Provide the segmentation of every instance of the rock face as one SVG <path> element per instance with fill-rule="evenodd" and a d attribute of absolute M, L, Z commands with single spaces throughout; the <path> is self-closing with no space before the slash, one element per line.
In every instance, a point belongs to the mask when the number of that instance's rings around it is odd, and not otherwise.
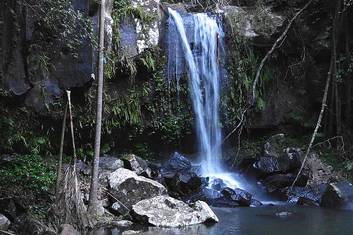
<path fill-rule="evenodd" d="M 210 222 L 218 222 L 218 218 L 206 203 L 202 201 L 198 201 L 191 207 L 183 202 L 167 196 L 159 196 L 154 198 L 148 199 L 141 201 L 133 206 L 133 215 L 136 220 L 142 221 L 155 226 L 162 227 L 178 227 Z"/>
<path fill-rule="evenodd" d="M 174 153 L 170 159 L 165 163 L 161 169 L 161 174 L 163 181 L 167 186 L 170 192 L 175 194 L 172 196 L 186 196 L 196 192 L 201 188 L 202 182 L 201 178 L 196 174 L 196 170 L 192 165 L 190 161 L 179 153 Z"/>
<path fill-rule="evenodd" d="M 350 183 L 346 182 L 342 182 L 332 183 L 328 185 L 328 186 L 322 197 L 321 201 L 320 206 L 324 207 L 333 208 L 343 208 L 352 209 L 353 203 L 353 185 Z"/>
<path fill-rule="evenodd" d="M 157 182 L 141 176 L 138 176 L 135 172 L 122 168 L 121 168 L 110 174 L 108 181 L 109 183 L 110 192 L 114 198 L 118 199 L 123 205 L 129 209 L 135 204 L 140 201 L 146 199 L 166 194 L 168 192 L 164 186 Z"/>
<path fill-rule="evenodd" d="M 0 230 L 4 230 L 6 231 L 10 225 L 11 224 L 8 218 L 1 214 L 0 215 Z"/>
<path fill-rule="evenodd" d="M 80 235 L 80 234 L 72 225 L 68 224 L 63 224 L 62 226 L 61 224 L 60 231 L 62 231 L 58 234 L 63 235 Z"/>
<path fill-rule="evenodd" d="M 123 160 L 125 168 L 133 171 L 137 174 L 139 175 L 145 172 L 147 176 L 151 171 L 152 170 L 148 169 L 148 165 L 146 161 L 137 156 L 133 154 L 129 154 L 125 156 L 124 156 L 122 160 Z"/>

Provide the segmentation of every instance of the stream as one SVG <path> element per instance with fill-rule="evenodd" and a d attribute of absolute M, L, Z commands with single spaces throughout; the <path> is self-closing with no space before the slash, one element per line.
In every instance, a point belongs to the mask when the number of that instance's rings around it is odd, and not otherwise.
<path fill-rule="evenodd" d="M 220 222 L 213 225 L 198 225 L 181 228 L 155 228 L 157 227 L 141 228 L 136 227 L 132 230 L 142 231 L 135 234 L 148 235 L 213 235 L 284 235 L 351 235 L 353 228 L 353 211 L 334 210 L 318 208 L 291 206 L 265 206 L 267 207 L 249 208 L 212 208 L 219 218 Z M 120 230 L 115 228 L 107 230 L 99 235 L 103 234 L 116 235 L 121 234 Z M 293 213 L 288 216 L 279 216 L 275 214 L 284 211 Z"/>

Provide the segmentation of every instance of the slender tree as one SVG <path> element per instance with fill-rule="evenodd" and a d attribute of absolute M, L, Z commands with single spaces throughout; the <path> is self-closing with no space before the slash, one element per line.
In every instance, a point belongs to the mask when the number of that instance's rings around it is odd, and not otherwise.
<path fill-rule="evenodd" d="M 98 180 L 99 162 L 101 139 L 102 113 L 103 107 L 103 87 L 104 65 L 104 32 L 105 32 L 104 28 L 105 22 L 104 23 L 105 17 L 105 0 L 101 0 L 100 9 L 99 32 L 99 54 L 98 77 L 98 81 L 97 100 L 96 123 L 95 141 L 94 156 L 93 164 L 92 169 L 92 173 L 90 193 L 89 206 L 89 211 L 93 214 L 97 214 L 99 210 L 98 209 L 99 205 L 98 200 Z"/>
<path fill-rule="evenodd" d="M 64 141 L 65 137 L 66 121 L 67 116 L 68 104 L 66 104 L 65 107 L 64 115 L 62 124 L 61 139 L 60 144 L 59 161 L 57 171 L 56 191 L 56 196 L 58 199 L 58 195 L 60 187 L 60 183 L 62 179 L 62 167 L 63 155 Z"/>

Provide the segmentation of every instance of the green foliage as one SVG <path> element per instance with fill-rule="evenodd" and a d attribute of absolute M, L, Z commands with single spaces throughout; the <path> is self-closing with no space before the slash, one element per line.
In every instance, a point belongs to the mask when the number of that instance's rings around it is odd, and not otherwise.
<path fill-rule="evenodd" d="M 36 193 L 44 193 L 49 191 L 53 185 L 55 180 L 55 171 L 46 165 L 41 157 L 37 155 L 25 155 L 21 156 L 17 156 L 15 160 L 7 164 L 0 165 L 0 181 L 2 186 L 6 187 L 22 187 L 26 190 L 30 190 Z"/>
<path fill-rule="evenodd" d="M 238 121 L 244 108 L 247 104 L 251 95 L 253 83 L 259 65 L 261 61 L 261 57 L 252 49 L 244 38 L 235 35 L 232 45 L 233 47 L 231 57 L 231 61 L 229 64 L 228 71 L 230 76 L 229 83 L 229 90 L 222 98 L 222 105 L 225 112 L 227 125 L 234 126 Z M 256 91 L 256 96 L 255 111 L 263 111 L 266 106 L 265 96 L 266 86 L 271 81 L 273 76 L 271 71 L 267 68 L 264 68 L 259 81 Z"/>
<path fill-rule="evenodd" d="M 79 11 L 74 9 L 71 3 L 71 0 L 58 0 L 54 1 L 50 0 L 26 0 L 22 2 L 31 10 L 34 27 L 33 38 L 30 46 L 29 47 L 29 55 L 28 60 L 31 77 L 35 77 L 52 68 L 54 60 L 60 58 L 64 55 L 70 55 L 77 59 L 79 50 L 85 42 L 94 42 L 92 27 L 89 18 Z"/>

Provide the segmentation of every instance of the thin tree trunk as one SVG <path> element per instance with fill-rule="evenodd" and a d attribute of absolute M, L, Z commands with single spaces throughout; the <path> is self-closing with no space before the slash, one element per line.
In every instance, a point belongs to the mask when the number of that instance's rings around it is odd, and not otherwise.
<path fill-rule="evenodd" d="M 321 126 L 321 124 L 325 109 L 327 105 L 327 99 L 329 88 L 329 87 L 331 80 L 333 74 L 332 73 L 334 69 L 336 61 L 336 48 L 337 24 L 339 17 L 339 13 L 341 6 L 340 1 L 336 6 L 336 10 L 334 18 L 333 26 L 332 31 L 332 51 L 331 56 L 330 67 L 327 78 L 324 93 L 322 100 L 322 104 L 320 112 L 316 126 L 313 133 L 308 147 L 305 154 L 301 167 L 296 176 L 290 188 L 291 192 L 298 179 L 301 173 L 304 168 L 306 161 L 309 155 L 317 134 L 319 129 Z"/>
<path fill-rule="evenodd" d="M 69 111 L 70 127 L 72 143 L 73 153 L 74 158 L 73 159 L 73 164 L 75 169 L 76 169 L 76 165 L 77 159 L 75 143 L 74 133 L 73 118 L 72 112 L 71 97 L 71 91 L 67 91 L 69 90 L 65 91 L 67 92 L 68 103 Z"/>
<path fill-rule="evenodd" d="M 351 100 L 352 98 L 352 78 L 349 74 L 345 79 L 346 79 L 346 99 L 345 118 L 346 124 L 345 124 L 347 128 L 351 128 L 352 126 L 351 120 L 352 104 Z M 349 20 L 348 15 L 349 14 L 345 13 L 345 36 L 346 52 L 346 56 L 347 64 L 349 64 L 350 52 L 350 24 Z"/>
<path fill-rule="evenodd" d="M 61 137 L 60 146 L 59 159 L 57 171 L 56 189 L 56 197 L 58 197 L 58 195 L 60 184 L 62 177 L 62 169 L 63 155 L 64 141 L 65 137 L 66 121 L 68 106 L 68 104 L 66 104 L 65 107 L 64 115 L 62 124 Z"/>
<path fill-rule="evenodd" d="M 99 160 L 100 155 L 101 135 L 102 118 L 103 102 L 103 87 L 104 65 L 104 31 L 105 9 L 105 0 L 101 0 L 100 11 L 100 23 L 99 46 L 99 55 L 98 78 L 97 103 L 96 123 L 95 144 L 94 155 L 91 184 L 90 192 L 89 207 L 89 211 L 95 216 L 98 212 L 98 182 Z"/>

